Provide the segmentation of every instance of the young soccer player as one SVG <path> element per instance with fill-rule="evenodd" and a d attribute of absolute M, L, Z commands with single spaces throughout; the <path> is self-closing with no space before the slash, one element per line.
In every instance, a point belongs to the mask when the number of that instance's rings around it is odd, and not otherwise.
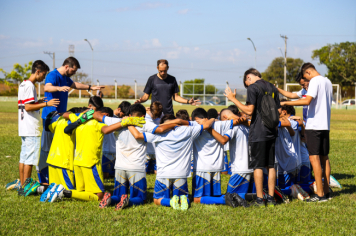
<path fill-rule="evenodd" d="M 178 119 L 187 120 L 185 121 L 190 121 L 190 119 L 188 111 L 185 109 L 180 109 L 176 114 L 176 118 Z"/>
<path fill-rule="evenodd" d="M 40 100 L 37 100 L 37 95 L 35 85 L 38 82 L 42 82 L 49 70 L 49 68 L 42 60 L 37 60 L 32 65 L 32 69 L 31 74 L 28 80 L 25 80 L 20 84 L 18 94 L 18 125 L 19 135 L 21 138 L 22 142 L 19 165 L 19 169 L 20 181 L 13 185 L 15 189 L 19 189 L 19 194 L 24 196 L 31 186 L 35 184 L 38 185 L 31 177 L 32 167 L 38 164 L 40 149 L 40 109 L 49 106 L 56 107 L 59 103 L 59 99 L 53 99 L 49 101 L 44 98 Z"/>
<path fill-rule="evenodd" d="M 103 148 L 102 165 L 104 177 L 104 179 L 108 179 L 111 176 L 115 176 L 115 171 L 114 166 L 115 168 L 116 152 L 116 137 L 114 133 L 104 134 Z M 122 118 L 126 116 L 129 116 L 129 108 L 132 104 L 126 101 L 122 101 L 124 102 L 121 102 L 117 109 L 114 110 L 114 115 L 119 118 Z"/>
<path fill-rule="evenodd" d="M 154 191 L 154 204 L 165 206 L 175 209 L 187 210 L 189 206 L 188 195 L 188 189 L 187 178 L 190 174 L 190 162 L 193 140 L 197 138 L 202 132 L 210 127 L 214 121 L 214 119 L 210 120 L 204 120 L 203 125 L 189 126 L 178 126 L 166 133 L 157 135 L 146 132 L 141 133 L 134 127 L 129 127 L 129 129 L 135 138 L 143 140 L 155 144 L 157 163 L 157 174 Z M 161 119 L 161 123 L 167 123 L 175 118 L 173 115 L 168 114 Z M 189 121 L 178 120 L 174 120 L 179 124 L 189 125 Z"/>

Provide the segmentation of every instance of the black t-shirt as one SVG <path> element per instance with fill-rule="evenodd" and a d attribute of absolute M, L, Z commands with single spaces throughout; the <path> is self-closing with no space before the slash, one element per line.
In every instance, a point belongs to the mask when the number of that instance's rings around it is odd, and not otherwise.
<path fill-rule="evenodd" d="M 255 106 L 252 116 L 250 128 L 249 133 L 249 142 L 258 142 L 271 140 L 276 138 L 278 134 L 276 129 L 271 130 L 267 128 L 263 125 L 262 120 L 256 109 L 260 112 L 261 110 L 260 104 L 261 104 L 263 94 L 260 91 L 256 84 L 260 85 L 263 91 L 272 91 L 274 94 L 274 99 L 276 103 L 278 110 L 281 106 L 280 105 L 279 94 L 278 89 L 272 84 L 261 79 L 262 80 L 258 80 L 247 88 L 247 98 L 246 102 L 251 104 Z"/>
<path fill-rule="evenodd" d="M 151 76 L 150 76 L 145 87 L 144 92 L 148 94 L 152 94 L 152 98 L 151 101 L 152 103 L 156 101 L 158 101 L 162 103 L 163 109 L 163 114 L 174 114 L 172 102 L 172 98 L 174 94 L 179 92 L 179 88 L 176 80 L 175 77 L 171 76 L 172 75 L 167 75 L 166 79 L 162 80 L 156 74 Z"/>

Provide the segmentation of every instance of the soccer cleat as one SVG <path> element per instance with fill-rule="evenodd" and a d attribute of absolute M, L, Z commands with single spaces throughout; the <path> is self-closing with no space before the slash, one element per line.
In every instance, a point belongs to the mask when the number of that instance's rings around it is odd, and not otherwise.
<path fill-rule="evenodd" d="M 289 203 L 289 199 L 287 195 L 284 194 L 281 190 L 279 186 L 275 186 L 274 193 L 274 195 L 277 199 L 278 200 L 284 203 Z"/>
<path fill-rule="evenodd" d="M 15 180 L 7 184 L 6 185 L 6 190 L 12 190 L 16 189 L 17 185 L 18 187 L 20 183 L 20 180 L 18 179 Z"/>
<path fill-rule="evenodd" d="M 72 192 L 73 191 L 69 190 L 64 189 L 63 192 L 63 196 L 67 198 L 71 198 L 72 196 Z"/>
<path fill-rule="evenodd" d="M 332 187 L 338 188 L 342 188 L 341 184 L 331 175 L 330 176 L 330 182 L 329 186 Z"/>
<path fill-rule="evenodd" d="M 179 208 L 182 210 L 186 210 L 190 207 L 189 206 L 188 200 L 186 195 L 181 195 L 180 198 L 181 207 Z"/>
<path fill-rule="evenodd" d="M 107 192 L 105 193 L 103 198 L 99 204 L 99 208 L 101 209 L 105 208 L 110 205 L 111 201 L 111 194 Z"/>
<path fill-rule="evenodd" d="M 40 183 L 36 181 L 34 181 L 31 186 L 29 190 L 26 192 L 25 197 L 29 196 L 29 195 L 37 193 L 37 188 L 42 185 L 38 184 Z"/>
<path fill-rule="evenodd" d="M 49 185 L 45 192 L 44 191 L 40 198 L 40 202 L 46 202 L 50 195 L 50 192 L 52 188 L 56 186 L 56 185 L 57 184 L 53 183 Z"/>
<path fill-rule="evenodd" d="M 254 202 L 249 205 L 252 207 L 256 207 L 265 208 L 266 206 L 265 207 L 265 203 L 264 199 L 258 198 L 254 201 Z"/>
<path fill-rule="evenodd" d="M 231 206 L 231 207 L 236 208 L 238 205 L 235 200 L 233 196 L 233 194 L 227 192 L 225 195 L 225 199 L 226 205 Z"/>
<path fill-rule="evenodd" d="M 26 193 L 31 186 L 31 185 L 33 181 L 33 179 L 31 178 L 27 178 L 24 183 L 19 190 L 18 193 L 19 196 L 25 196 Z"/>
<path fill-rule="evenodd" d="M 58 186 L 56 183 L 50 190 L 47 195 L 47 200 L 49 203 L 51 196 L 53 196 L 55 192 L 55 191 Z"/>
<path fill-rule="evenodd" d="M 273 196 L 268 195 L 267 198 L 267 204 L 266 202 L 267 207 L 275 207 L 276 205 L 276 201 Z"/>
<path fill-rule="evenodd" d="M 231 194 L 233 195 L 233 198 L 237 204 L 235 205 L 239 206 L 238 205 L 243 207 L 245 208 L 249 207 L 249 205 L 246 200 L 242 198 L 239 194 L 235 193 Z"/>
<path fill-rule="evenodd" d="M 179 197 L 176 195 L 174 195 L 170 201 L 170 205 L 173 209 L 177 210 L 180 209 L 179 202 Z"/>
<path fill-rule="evenodd" d="M 306 200 L 307 203 L 318 202 L 326 202 L 327 200 L 325 196 L 319 197 L 319 196 L 315 194 L 316 195 L 314 195 L 309 199 Z"/>
<path fill-rule="evenodd" d="M 64 189 L 65 189 L 63 185 L 59 184 L 59 186 L 58 184 L 55 190 L 48 200 L 48 202 L 54 203 L 52 202 L 54 202 L 58 199 L 62 199 L 63 195 L 63 193 Z"/>
<path fill-rule="evenodd" d="M 123 194 L 125 195 L 122 195 L 121 200 L 117 205 L 116 204 L 115 211 L 117 210 L 121 210 L 128 206 L 129 202 L 129 199 L 127 194 Z"/>

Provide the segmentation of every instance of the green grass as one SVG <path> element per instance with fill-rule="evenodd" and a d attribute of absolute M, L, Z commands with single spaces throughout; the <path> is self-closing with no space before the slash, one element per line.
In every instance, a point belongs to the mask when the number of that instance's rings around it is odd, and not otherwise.
<path fill-rule="evenodd" d="M 116 213 L 112 207 L 101 211 L 98 207 L 98 202 L 83 202 L 69 199 L 51 204 L 39 202 L 39 196 L 32 196 L 25 198 L 17 196 L 17 192 L 4 190 L 4 185 L 18 177 L 18 163 L 21 143 L 17 128 L 17 111 L 16 102 L 2 102 L 0 110 L 0 172 L 2 177 L 0 181 L 0 234 L 27 234 L 96 235 L 120 234 L 181 235 L 196 234 L 200 235 L 273 234 L 297 234 L 301 235 L 308 234 L 343 234 L 352 235 L 356 234 L 356 176 L 356 110 L 332 110 L 331 133 L 331 147 L 330 154 L 332 174 L 342 185 L 342 189 L 334 189 L 335 195 L 333 200 L 325 203 L 309 204 L 295 200 L 287 205 L 279 205 L 275 208 L 257 209 L 230 208 L 226 206 L 204 205 L 193 204 L 187 212 L 175 211 L 170 208 L 154 206 L 152 199 L 155 175 L 147 175 L 148 187 L 148 203 L 142 206 L 132 207 Z M 228 176 L 222 176 L 222 192 L 226 191 Z M 113 190 L 113 180 L 105 181 L 105 188 L 109 191 Z M 175 106 L 175 111 L 184 108 L 191 112 L 194 107 L 190 106 Z M 68 107 L 83 105 L 70 103 Z M 110 107 L 115 108 L 118 104 L 110 104 Z M 301 110 L 297 108 L 297 113 L 301 115 Z M 38 178 L 33 170 L 33 177 Z M 189 186 L 191 189 L 191 180 L 189 179 Z"/>

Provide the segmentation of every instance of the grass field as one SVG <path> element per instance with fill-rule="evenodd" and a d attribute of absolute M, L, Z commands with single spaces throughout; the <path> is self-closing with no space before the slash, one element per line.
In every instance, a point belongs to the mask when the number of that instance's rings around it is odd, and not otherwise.
<path fill-rule="evenodd" d="M 39 203 L 39 196 L 19 197 L 15 191 L 5 191 L 4 185 L 18 177 L 18 165 L 21 141 L 18 135 L 17 102 L 2 102 L 0 106 L 0 173 L 2 177 L 0 181 L 0 234 L 28 234 L 95 235 L 121 234 L 182 235 L 194 234 L 201 235 L 211 235 L 262 234 L 266 235 L 297 234 L 335 235 L 339 234 L 356 235 L 356 229 L 356 110 L 332 110 L 331 123 L 331 147 L 330 154 L 332 174 L 342 185 L 343 189 L 334 189 L 335 195 L 334 199 L 325 203 L 309 204 L 295 200 L 287 205 L 279 205 L 275 208 L 255 209 L 231 208 L 227 206 L 205 205 L 192 204 L 191 208 L 186 212 L 176 211 L 170 208 L 154 206 L 152 199 L 155 175 L 148 175 L 148 204 L 129 208 L 116 212 L 111 208 L 100 210 L 97 202 L 84 202 L 68 199 L 53 203 Z M 105 181 L 105 187 L 107 191 L 112 191 L 114 186 L 113 180 Z M 226 192 L 228 176 L 222 176 L 222 192 Z M 188 106 L 176 106 L 175 111 L 184 108 L 191 112 L 194 107 Z M 87 105 L 69 103 L 68 107 Z M 37 175 L 34 170 L 33 177 L 37 180 Z M 118 104 L 111 104 L 110 107 L 115 108 Z M 301 110 L 297 108 L 297 113 L 301 114 Z M 189 186 L 191 191 L 191 180 L 189 179 Z"/>

